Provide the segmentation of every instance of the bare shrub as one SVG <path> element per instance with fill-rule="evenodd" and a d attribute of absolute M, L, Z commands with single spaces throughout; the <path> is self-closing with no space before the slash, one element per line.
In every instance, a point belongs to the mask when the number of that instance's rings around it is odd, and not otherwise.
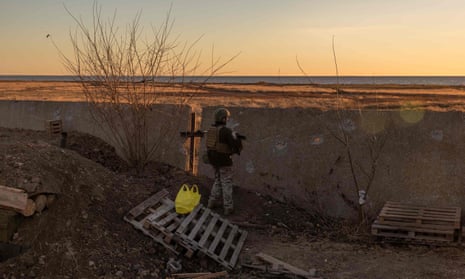
<path fill-rule="evenodd" d="M 385 128 L 367 136 L 364 141 L 356 141 L 352 132 L 347 127 L 346 121 L 351 118 L 350 113 L 350 108 L 344 105 L 345 98 L 341 94 L 350 94 L 341 90 L 339 79 L 339 72 L 334 41 L 334 36 L 332 42 L 332 51 L 336 75 L 335 93 L 336 117 L 336 125 L 330 125 L 323 120 L 320 121 L 325 128 L 344 148 L 344 156 L 349 166 L 353 190 L 353 195 L 348 197 L 340 193 L 342 199 L 346 202 L 348 206 L 357 210 L 359 215 L 359 221 L 360 225 L 368 224 L 369 220 L 365 210 L 366 200 L 371 189 L 376 175 L 379 160 L 382 154 L 383 149 L 389 136 L 389 132 L 393 128 L 387 119 Z M 382 119 L 385 115 L 380 111 L 375 111 L 369 115 L 365 112 L 359 111 L 361 118 L 374 116 Z M 297 59 L 297 65 L 304 75 L 307 76 L 300 64 Z"/>
<path fill-rule="evenodd" d="M 165 102 L 168 97 L 170 102 L 175 104 L 175 109 L 170 113 L 173 118 L 180 117 L 182 105 L 187 104 L 194 91 L 199 88 L 212 76 L 218 73 L 232 58 L 223 63 L 212 58 L 212 64 L 202 72 L 199 62 L 202 54 L 194 49 L 200 38 L 192 43 L 182 42 L 171 36 L 174 21 L 170 19 L 171 9 L 160 27 L 152 27 L 153 34 L 148 38 L 144 37 L 140 23 L 141 15 L 140 11 L 126 28 L 120 28 L 117 24 L 116 10 L 112 18 L 104 20 L 101 7 L 94 3 L 92 21 L 89 25 L 65 8 L 76 24 L 76 28 L 70 35 L 74 56 L 69 58 L 60 51 L 65 66 L 81 82 L 84 94 L 90 106 L 93 117 L 106 135 L 121 152 L 124 159 L 133 167 L 141 171 L 161 144 L 159 139 L 149 138 L 149 130 L 148 115 L 155 104 Z M 167 136 L 167 130 L 174 129 L 172 122 L 163 123 L 158 133 L 159 137 Z M 185 77 L 195 75 L 203 76 L 202 80 L 195 82 L 187 82 Z"/>

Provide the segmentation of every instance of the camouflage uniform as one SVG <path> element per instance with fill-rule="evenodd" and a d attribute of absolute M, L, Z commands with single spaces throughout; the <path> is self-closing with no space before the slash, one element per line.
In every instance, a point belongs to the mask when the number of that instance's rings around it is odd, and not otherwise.
<path fill-rule="evenodd" d="M 233 164 L 231 156 L 234 154 L 240 154 L 242 148 L 242 144 L 241 140 L 232 129 L 225 126 L 226 121 L 229 117 L 229 111 L 223 108 L 219 108 L 215 114 L 215 123 L 209 128 L 206 139 L 208 162 L 213 166 L 215 173 L 215 180 L 210 195 L 208 205 L 209 208 L 213 208 L 220 204 L 221 198 L 222 196 L 225 216 L 233 212 L 233 200 L 232 196 L 233 188 L 232 177 L 233 173 L 232 164 Z"/>
<path fill-rule="evenodd" d="M 233 199 L 232 195 L 233 189 L 233 185 L 232 181 L 233 171 L 232 166 L 228 166 L 226 167 L 221 167 L 215 168 L 215 180 L 210 194 L 209 203 L 218 204 L 222 196 L 223 200 L 223 206 L 226 211 L 233 212 Z"/>

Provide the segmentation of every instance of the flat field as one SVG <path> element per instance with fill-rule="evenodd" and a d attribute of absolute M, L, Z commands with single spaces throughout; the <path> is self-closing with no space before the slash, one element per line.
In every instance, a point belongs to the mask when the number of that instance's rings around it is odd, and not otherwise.
<path fill-rule="evenodd" d="M 165 103 L 173 103 L 187 100 L 190 106 L 214 106 L 218 105 L 248 107 L 261 107 L 265 108 L 276 107 L 282 108 L 301 107 L 325 110 L 338 109 L 377 109 L 381 110 L 401 108 L 418 109 L 437 111 L 465 111 L 465 87 L 455 86 L 391 85 L 323 85 L 282 85 L 260 83 L 256 84 L 206 84 L 200 87 L 196 86 L 181 87 L 158 87 L 154 93 L 156 102 Z M 0 81 L 0 100 L 29 100 L 52 101 L 67 101 L 76 102 L 86 100 L 81 85 L 75 82 L 46 82 L 24 81 Z"/>

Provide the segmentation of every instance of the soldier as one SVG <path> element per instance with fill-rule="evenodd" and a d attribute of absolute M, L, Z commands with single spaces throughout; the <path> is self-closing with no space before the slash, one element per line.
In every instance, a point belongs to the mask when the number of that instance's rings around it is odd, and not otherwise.
<path fill-rule="evenodd" d="M 232 166 L 233 164 L 231 156 L 235 153 L 239 155 L 242 149 L 242 143 L 241 136 L 225 125 L 230 116 L 230 112 L 225 108 L 220 108 L 215 111 L 215 122 L 208 130 L 206 143 L 207 149 L 208 162 L 213 166 L 215 174 L 215 180 L 210 195 L 208 203 L 208 208 L 214 208 L 219 206 L 221 201 L 221 196 L 223 200 L 224 215 L 230 215 L 234 210 L 232 194 L 233 188 L 232 178 L 233 172 Z"/>

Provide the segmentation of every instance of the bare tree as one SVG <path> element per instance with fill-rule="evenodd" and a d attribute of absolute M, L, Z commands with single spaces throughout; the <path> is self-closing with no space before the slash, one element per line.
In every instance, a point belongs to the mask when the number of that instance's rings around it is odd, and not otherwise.
<path fill-rule="evenodd" d="M 143 169 L 159 146 L 159 140 L 149 138 L 148 115 L 154 104 L 161 102 L 163 98 L 169 96 L 180 107 L 188 102 L 191 96 L 193 83 L 186 81 L 185 77 L 196 75 L 205 77 L 196 85 L 203 84 L 212 76 L 219 73 L 222 68 L 231 61 L 234 57 L 223 63 L 218 59 L 212 59 L 211 65 L 202 72 L 200 65 L 201 52 L 196 51 L 195 47 L 200 38 L 191 43 L 181 42 L 171 35 L 174 22 L 170 17 L 171 8 L 162 24 L 158 27 L 152 27 L 153 34 L 148 38 L 144 37 L 140 24 L 141 12 L 137 14 L 131 23 L 124 28 L 117 26 L 116 10 L 109 20 L 104 20 L 101 7 L 94 3 L 92 21 L 89 25 L 65 8 L 76 24 L 76 30 L 69 33 L 75 56 L 68 57 L 61 52 L 65 67 L 80 80 L 87 101 L 91 106 L 92 115 L 120 151 L 129 164 L 139 170 Z M 159 131 L 160 137 L 170 128 L 170 123 L 165 123 L 164 129 Z"/>
<path fill-rule="evenodd" d="M 348 119 L 350 119 L 348 108 L 343 106 L 344 99 L 342 96 L 343 92 L 340 85 L 339 78 L 339 72 L 336 54 L 334 36 L 332 39 L 332 51 L 336 74 L 335 96 L 336 100 L 336 127 L 335 129 L 323 122 L 322 122 L 325 127 L 334 138 L 343 145 L 346 159 L 349 166 L 351 178 L 353 183 L 354 195 L 356 202 L 350 201 L 344 196 L 342 198 L 358 211 L 360 224 L 366 224 L 367 220 L 367 215 L 364 208 L 366 199 L 373 183 L 377 170 L 378 163 L 384 147 L 389 136 L 389 127 L 385 127 L 385 129 L 378 131 L 370 136 L 368 136 L 364 142 L 360 142 L 354 141 L 349 126 Z M 375 112 L 380 118 L 383 112 L 377 111 Z M 302 68 L 298 62 L 298 68 L 306 75 Z M 360 117 L 366 117 L 360 109 Z"/>

